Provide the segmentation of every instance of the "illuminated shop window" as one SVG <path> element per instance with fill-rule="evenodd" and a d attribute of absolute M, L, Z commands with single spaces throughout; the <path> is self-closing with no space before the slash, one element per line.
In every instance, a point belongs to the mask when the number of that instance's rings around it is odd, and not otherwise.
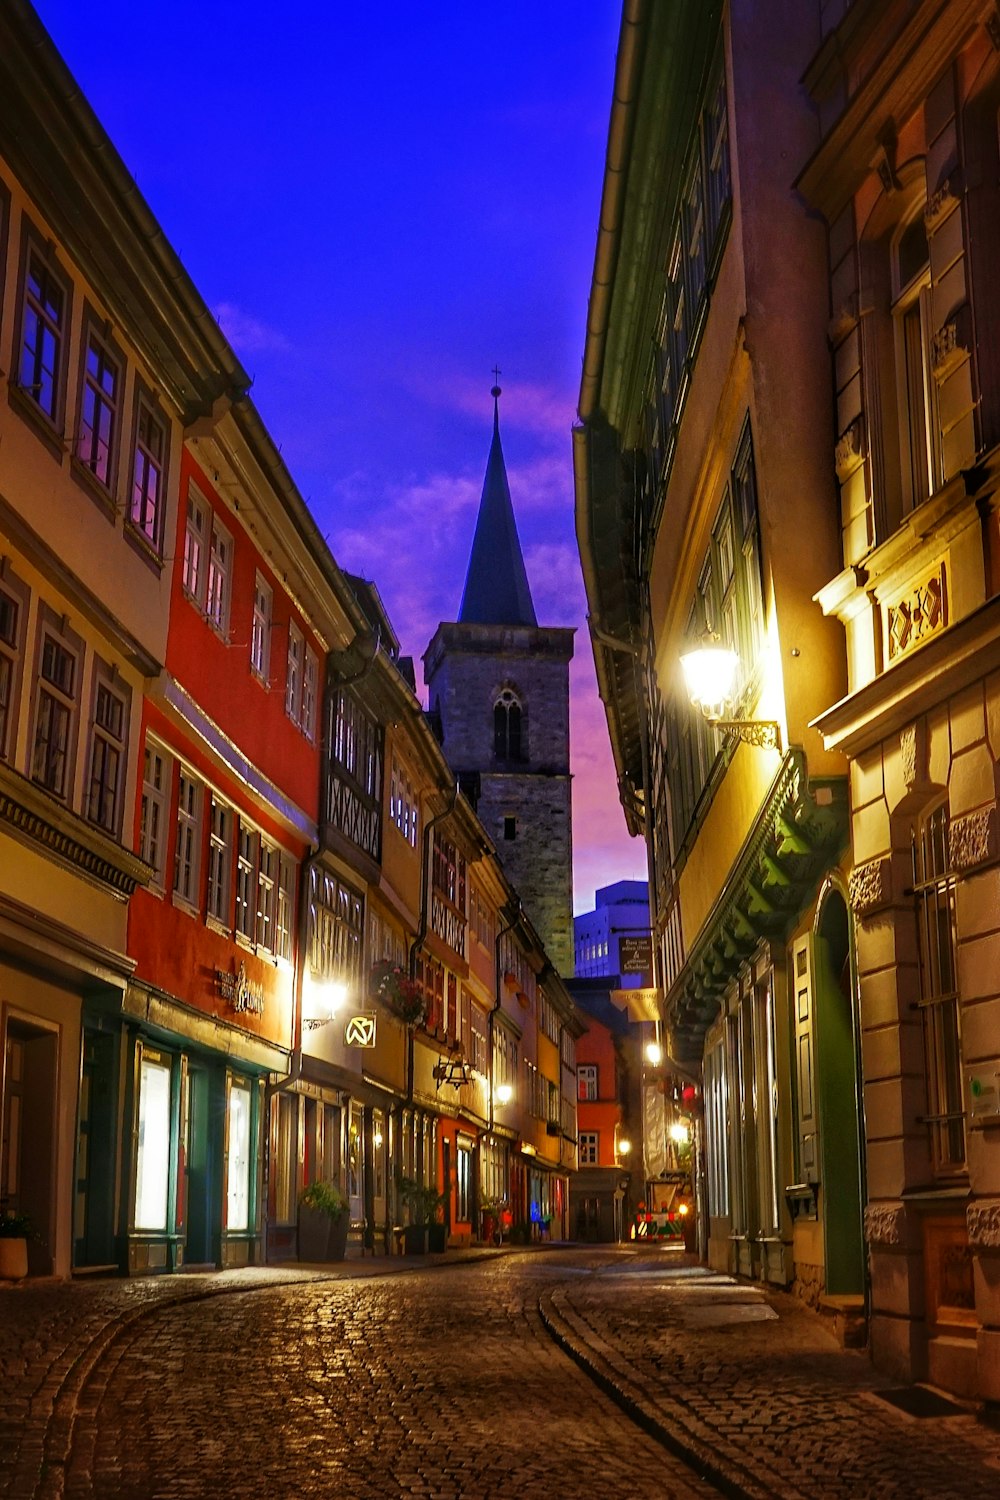
<path fill-rule="evenodd" d="M 165 1231 L 167 1227 L 170 1145 L 170 1114 L 171 1068 L 152 1056 L 143 1056 L 140 1065 L 138 1133 L 136 1168 L 135 1224 L 136 1230 Z"/>
<path fill-rule="evenodd" d="M 230 1085 L 228 1113 L 227 1228 L 231 1231 L 247 1230 L 249 1226 L 250 1201 L 251 1131 L 251 1096 L 249 1086 L 234 1080 Z"/>

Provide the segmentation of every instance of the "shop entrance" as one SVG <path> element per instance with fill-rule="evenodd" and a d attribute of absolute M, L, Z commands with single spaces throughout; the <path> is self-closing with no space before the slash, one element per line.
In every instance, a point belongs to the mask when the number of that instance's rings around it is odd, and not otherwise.
<path fill-rule="evenodd" d="M 74 1266 L 79 1269 L 109 1268 L 116 1264 L 114 1210 L 116 1155 L 117 1069 L 117 1036 L 88 1029 L 84 1032 L 77 1145 L 74 1221 Z"/>
<path fill-rule="evenodd" d="M 51 1275 L 54 1265 L 53 1181 L 56 1109 L 57 1033 L 12 1016 L 8 1018 L 4 1043 L 4 1076 L 2 1134 L 0 1138 L 0 1203 L 6 1209 L 28 1215 L 36 1235 L 28 1241 L 28 1267 L 30 1275 Z"/>

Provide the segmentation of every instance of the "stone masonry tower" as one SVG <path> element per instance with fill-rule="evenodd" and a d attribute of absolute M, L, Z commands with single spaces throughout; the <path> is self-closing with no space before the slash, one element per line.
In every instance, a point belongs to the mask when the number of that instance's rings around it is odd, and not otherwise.
<path fill-rule="evenodd" d="M 423 659 L 432 715 L 437 720 L 444 752 L 496 844 L 505 869 L 521 898 L 526 913 L 542 937 L 549 957 L 562 976 L 573 975 L 571 784 L 569 764 L 569 662 L 573 653 L 573 629 L 540 627 L 536 620 L 515 522 L 500 438 L 498 411 L 499 387 L 495 385 L 493 434 L 469 566 L 457 623 L 440 623 Z"/>

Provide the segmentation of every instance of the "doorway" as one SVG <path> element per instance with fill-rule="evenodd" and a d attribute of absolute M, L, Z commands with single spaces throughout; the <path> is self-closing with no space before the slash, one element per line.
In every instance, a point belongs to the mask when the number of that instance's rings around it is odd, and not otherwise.
<path fill-rule="evenodd" d="M 816 928 L 814 947 L 815 1025 L 821 1147 L 821 1181 L 823 1185 L 826 1291 L 832 1295 L 856 1295 L 864 1292 L 865 1264 L 863 1230 L 864 1175 L 862 1113 L 859 1072 L 857 1013 L 855 1007 L 850 935 L 850 915 L 842 893 L 832 888 L 822 904 Z"/>
<path fill-rule="evenodd" d="M 36 1234 L 28 1242 L 28 1271 L 33 1276 L 53 1274 L 55 1240 L 53 1185 L 55 1146 L 58 1033 L 9 1016 L 4 1040 L 3 1111 L 0 1138 L 0 1206 L 28 1216 Z"/>

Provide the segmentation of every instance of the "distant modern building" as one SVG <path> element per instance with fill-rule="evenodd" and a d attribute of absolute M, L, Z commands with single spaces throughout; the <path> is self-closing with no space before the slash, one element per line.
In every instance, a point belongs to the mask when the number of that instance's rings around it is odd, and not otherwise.
<path fill-rule="evenodd" d="M 596 890 L 594 910 L 574 916 L 575 972 L 577 977 L 585 978 L 620 976 L 621 987 L 628 988 L 650 983 L 651 956 L 648 882 L 623 880 Z"/>
<path fill-rule="evenodd" d="M 573 969 L 571 791 L 569 759 L 569 662 L 573 653 L 573 629 L 538 626 L 516 527 L 499 432 L 498 387 L 494 387 L 494 428 L 469 566 L 457 623 L 440 623 L 423 659 L 431 709 L 444 753 L 497 849 L 502 863 L 559 974 L 570 975 Z"/>

